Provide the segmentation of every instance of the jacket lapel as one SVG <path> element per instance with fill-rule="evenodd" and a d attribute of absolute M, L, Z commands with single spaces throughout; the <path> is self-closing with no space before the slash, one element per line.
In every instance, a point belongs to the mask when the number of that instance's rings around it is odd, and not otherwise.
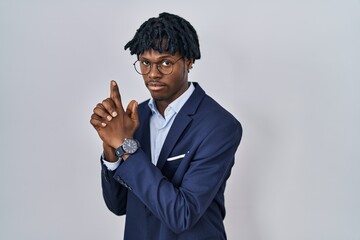
<path fill-rule="evenodd" d="M 151 161 L 151 154 L 150 135 L 150 124 L 151 111 L 149 107 L 148 106 L 148 100 L 141 105 L 141 109 L 139 109 L 139 113 L 140 125 L 141 126 L 136 133 L 136 134 L 135 138 L 139 140 L 141 143 L 141 147 L 148 157 L 149 155 Z M 140 104 L 139 107 L 140 108 Z"/>
<path fill-rule="evenodd" d="M 193 93 L 188 100 L 181 109 L 177 115 L 170 129 L 160 153 L 159 158 L 156 166 L 160 169 L 165 165 L 166 160 L 180 137 L 192 120 L 192 116 L 196 111 L 201 101 L 205 95 L 205 93 L 202 89 L 197 83 L 193 83 L 195 87 L 195 89 Z"/>

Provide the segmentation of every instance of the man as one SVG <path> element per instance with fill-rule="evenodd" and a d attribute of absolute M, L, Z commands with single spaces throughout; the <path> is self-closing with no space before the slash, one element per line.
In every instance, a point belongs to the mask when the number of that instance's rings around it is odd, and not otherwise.
<path fill-rule="evenodd" d="M 198 83 L 188 81 L 188 74 L 195 60 L 200 58 L 200 52 L 198 38 L 195 30 L 189 22 L 178 16 L 164 12 L 156 18 L 151 18 L 140 26 L 134 37 L 125 47 L 130 49 L 131 54 L 136 54 L 138 59 L 134 64 L 135 69 L 143 78 L 152 98 L 138 105 L 136 101 L 132 100 L 124 111 L 116 81 L 110 82 L 110 97 L 95 106 L 90 121 L 103 141 L 102 170 L 102 182 L 103 196 L 108 209 L 118 215 L 126 215 L 124 239 L 138 240 L 147 239 L 161 239 L 165 240 L 178 239 L 194 240 L 211 239 L 226 239 L 223 221 L 225 216 L 224 195 L 225 185 L 234 163 L 234 157 L 242 135 L 242 128 L 237 120 L 204 92 Z"/>

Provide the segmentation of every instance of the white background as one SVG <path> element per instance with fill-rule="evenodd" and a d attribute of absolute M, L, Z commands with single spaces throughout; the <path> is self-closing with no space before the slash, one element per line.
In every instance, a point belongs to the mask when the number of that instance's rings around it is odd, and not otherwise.
<path fill-rule="evenodd" d="M 101 143 L 89 122 L 93 106 L 109 95 L 109 80 L 117 79 L 126 105 L 132 98 L 142 102 L 149 96 L 140 77 L 133 71 L 132 62 L 136 59 L 122 48 L 144 21 L 165 11 L 180 15 L 191 22 L 199 34 L 202 56 L 190 74 L 190 80 L 199 82 L 206 91 L 242 122 L 244 133 L 226 193 L 227 214 L 225 222 L 229 240 L 360 240 L 360 144 L 360 0 L 246 1 L 122 1 L 68 0 L 56 1 L 34 0 L 0 0 L 0 138 L 1 156 L 0 179 L 0 240 L 122 239 L 124 218 L 115 216 L 106 209 L 101 193 L 99 156 L 101 151 Z"/>

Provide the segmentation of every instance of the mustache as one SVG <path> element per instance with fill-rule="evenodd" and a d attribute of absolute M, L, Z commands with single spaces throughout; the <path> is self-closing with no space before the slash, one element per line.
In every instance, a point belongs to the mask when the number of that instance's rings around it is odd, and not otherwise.
<path fill-rule="evenodd" d="M 155 80 L 150 80 L 152 81 L 146 82 L 146 86 L 163 86 L 167 85 L 163 83 Z"/>

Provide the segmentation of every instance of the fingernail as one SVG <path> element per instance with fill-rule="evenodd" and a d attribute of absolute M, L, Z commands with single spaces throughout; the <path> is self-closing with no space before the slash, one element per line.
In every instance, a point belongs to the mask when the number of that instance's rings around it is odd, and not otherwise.
<path fill-rule="evenodd" d="M 101 124 L 104 128 L 106 125 L 106 123 L 101 123 Z"/>
<path fill-rule="evenodd" d="M 116 82 L 114 81 L 112 81 L 112 85 L 115 86 L 116 86 Z"/>
<path fill-rule="evenodd" d="M 114 117 L 118 116 L 117 115 L 117 112 L 113 112 L 112 115 Z"/>
<path fill-rule="evenodd" d="M 112 118 L 109 114 L 107 117 L 108 121 L 111 121 L 112 119 Z"/>

